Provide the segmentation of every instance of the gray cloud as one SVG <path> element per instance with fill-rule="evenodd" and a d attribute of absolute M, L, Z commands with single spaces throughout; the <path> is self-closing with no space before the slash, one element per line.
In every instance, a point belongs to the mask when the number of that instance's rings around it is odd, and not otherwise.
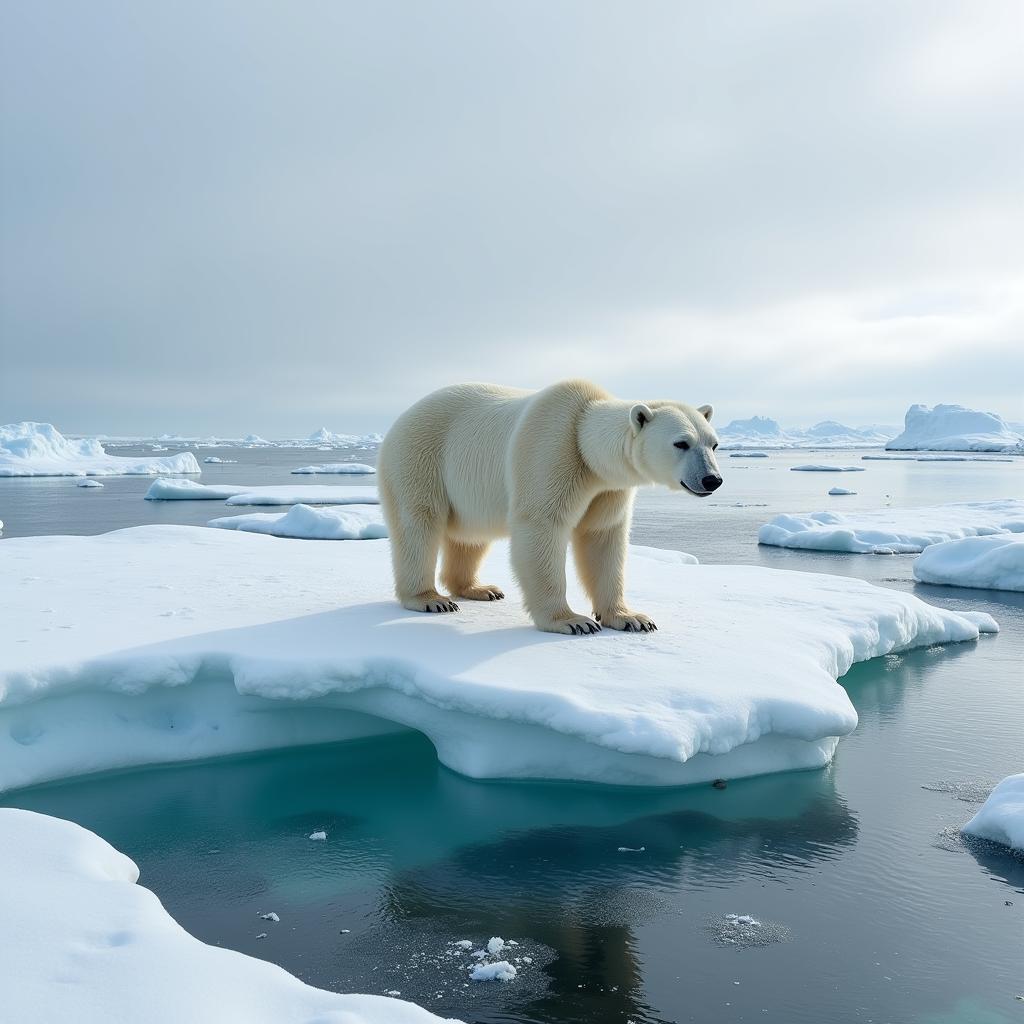
<path fill-rule="evenodd" d="M 569 374 L 590 376 L 621 394 L 712 401 L 724 417 L 764 412 L 789 422 L 898 420 L 909 402 L 964 401 L 1023 419 L 1024 144 L 1016 127 L 1024 98 L 1024 72 L 1013 45 L 1024 25 L 1020 4 L 767 3 L 467 3 L 79 5 L 44 1 L 4 5 L 0 30 L 0 182 L 4 208 L 1 226 L 0 419 L 47 418 L 70 430 L 304 433 L 325 422 L 336 429 L 378 429 L 419 393 L 457 379 L 489 379 L 535 387 Z"/>

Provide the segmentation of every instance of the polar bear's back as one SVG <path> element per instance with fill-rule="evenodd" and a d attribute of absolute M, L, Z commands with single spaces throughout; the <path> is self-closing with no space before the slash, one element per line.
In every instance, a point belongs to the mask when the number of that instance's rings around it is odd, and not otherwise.
<path fill-rule="evenodd" d="M 508 498 L 506 467 L 510 440 L 535 391 L 473 383 L 444 387 L 424 397 L 401 415 L 386 435 L 379 454 L 378 473 L 382 488 L 406 509 L 420 505 L 434 509 L 443 504 L 450 513 L 449 530 L 467 540 L 484 540 L 507 534 Z"/>

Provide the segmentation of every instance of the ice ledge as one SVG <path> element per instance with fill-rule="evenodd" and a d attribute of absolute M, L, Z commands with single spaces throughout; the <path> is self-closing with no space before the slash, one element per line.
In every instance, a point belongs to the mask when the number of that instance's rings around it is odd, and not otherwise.
<path fill-rule="evenodd" d="M 0 544 L 0 603 L 13 611 L 0 622 L 0 790 L 91 772 L 370 735 L 398 727 L 416 728 L 432 740 L 443 763 L 470 776 L 575 779 L 621 784 L 671 785 L 823 765 L 858 719 L 844 689 L 835 682 L 855 662 L 910 647 L 974 639 L 994 621 L 930 607 L 911 595 L 846 578 L 739 566 L 696 566 L 680 553 L 633 548 L 629 568 L 630 599 L 659 622 L 660 632 L 646 637 L 606 631 L 588 639 L 541 634 L 532 628 L 514 595 L 501 604 L 466 604 L 456 616 L 424 616 L 402 611 L 392 599 L 388 545 L 383 541 L 328 545 L 188 527 L 142 527 L 100 536 L 13 539 Z M 484 572 L 515 595 L 502 544 L 492 554 Z"/>

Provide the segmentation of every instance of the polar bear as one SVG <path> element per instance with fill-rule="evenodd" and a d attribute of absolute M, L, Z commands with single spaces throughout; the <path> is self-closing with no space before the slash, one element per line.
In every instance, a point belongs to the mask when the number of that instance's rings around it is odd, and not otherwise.
<path fill-rule="evenodd" d="M 404 608 L 427 612 L 453 612 L 459 607 L 436 589 L 436 557 L 443 546 L 442 583 L 452 598 L 490 601 L 505 597 L 500 587 L 478 581 L 478 570 L 492 539 L 510 536 L 512 566 L 530 614 L 539 630 L 576 635 L 592 634 L 603 628 L 643 632 L 658 628 L 648 616 L 628 607 L 624 595 L 625 558 L 636 486 L 655 483 L 704 497 L 723 484 L 715 455 L 717 437 L 710 425 L 712 406 L 693 407 L 673 401 L 630 402 L 616 399 L 591 382 L 570 379 L 536 392 L 478 383 L 447 386 L 421 399 L 398 418 L 382 442 L 377 465 L 380 496 L 390 534 L 396 594 Z M 566 600 L 566 552 L 571 540 L 579 574 L 593 605 L 593 618 L 573 612 Z"/>

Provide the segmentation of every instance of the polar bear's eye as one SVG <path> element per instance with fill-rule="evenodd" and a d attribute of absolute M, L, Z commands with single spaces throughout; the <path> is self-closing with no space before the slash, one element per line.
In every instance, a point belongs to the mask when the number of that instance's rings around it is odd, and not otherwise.
<path fill-rule="evenodd" d="M 674 443 L 675 447 L 682 450 L 688 450 L 690 446 L 688 442 L 684 441 L 678 441 Z"/>
<path fill-rule="evenodd" d="M 712 450 L 715 451 L 719 446 L 717 442 L 716 443 L 712 445 Z"/>

